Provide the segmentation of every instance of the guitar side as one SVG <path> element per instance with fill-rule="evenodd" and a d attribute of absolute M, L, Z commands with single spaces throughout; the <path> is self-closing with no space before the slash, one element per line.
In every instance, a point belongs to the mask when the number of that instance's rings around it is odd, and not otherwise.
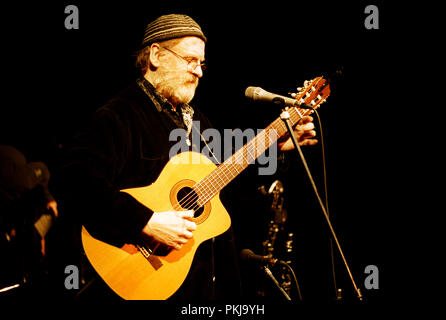
<path fill-rule="evenodd" d="M 204 210 L 199 217 L 194 218 L 198 228 L 193 232 L 193 237 L 179 250 L 172 250 L 165 256 L 154 256 L 162 265 L 155 266 L 137 250 L 130 250 L 113 246 L 92 237 L 83 226 L 82 232 L 82 241 L 85 252 L 90 262 L 97 272 L 110 288 L 123 298 L 133 300 L 165 300 L 177 291 L 184 281 L 188 273 L 198 246 L 205 241 L 221 234 L 229 228 L 231 223 L 229 215 L 221 202 L 218 194 L 204 205 Z M 207 157 L 195 152 L 185 152 L 171 158 L 156 181 L 150 186 L 120 190 L 132 196 L 138 201 L 155 212 L 160 212 L 172 210 L 177 200 L 177 192 L 184 187 L 190 187 L 211 173 L 217 167 Z"/>

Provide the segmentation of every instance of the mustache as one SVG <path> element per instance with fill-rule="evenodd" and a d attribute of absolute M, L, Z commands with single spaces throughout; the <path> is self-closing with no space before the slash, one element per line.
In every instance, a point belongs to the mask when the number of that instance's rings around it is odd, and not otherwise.
<path fill-rule="evenodd" d="M 198 86 L 199 78 L 197 76 L 190 74 L 186 76 L 185 82 L 187 83 L 194 84 L 196 86 Z"/>
<path fill-rule="evenodd" d="M 183 74 L 179 76 L 176 74 L 169 74 L 164 76 L 160 82 L 164 83 L 173 81 L 177 83 L 180 83 L 193 85 L 198 86 L 199 79 L 197 76 L 187 73 L 189 74 Z"/>

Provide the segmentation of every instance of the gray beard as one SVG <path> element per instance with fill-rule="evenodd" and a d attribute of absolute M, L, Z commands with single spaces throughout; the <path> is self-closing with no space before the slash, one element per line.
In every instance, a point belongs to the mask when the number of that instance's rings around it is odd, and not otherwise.
<path fill-rule="evenodd" d="M 153 84 L 156 90 L 174 106 L 177 106 L 183 104 L 189 104 L 193 98 L 195 94 L 196 87 L 198 86 L 198 78 L 192 75 L 187 74 L 181 75 L 166 72 L 164 76 L 162 76 Z"/>

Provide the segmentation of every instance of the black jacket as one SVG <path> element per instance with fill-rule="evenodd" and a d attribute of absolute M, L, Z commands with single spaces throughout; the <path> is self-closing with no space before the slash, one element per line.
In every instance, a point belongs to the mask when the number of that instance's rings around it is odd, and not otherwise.
<path fill-rule="evenodd" d="M 169 159 L 169 150 L 178 141 L 169 141 L 169 135 L 172 130 L 178 128 L 178 121 L 174 121 L 169 112 L 162 112 L 168 108 L 167 102 L 155 94 L 151 96 L 142 90 L 138 84 L 134 83 L 118 94 L 96 111 L 93 118 L 66 149 L 64 164 L 58 172 L 57 180 L 59 200 L 70 214 L 74 215 L 81 224 L 85 225 L 90 233 L 106 241 L 130 241 L 139 235 L 153 213 L 151 209 L 144 206 L 129 195 L 120 191 L 121 189 L 146 186 L 155 181 Z M 212 126 L 199 110 L 195 110 L 193 119 L 200 122 L 200 131 Z M 153 99 L 163 107 L 163 111 L 158 110 Z"/>
<path fill-rule="evenodd" d="M 126 188 L 146 186 L 155 181 L 169 159 L 169 149 L 178 141 L 169 141 L 169 133 L 181 125 L 176 117 L 167 111 L 168 107 L 161 97 L 152 95 L 154 89 L 149 85 L 149 93 L 136 83 L 119 93 L 95 113 L 93 119 L 66 149 L 65 160 L 55 176 L 58 194 L 56 196 L 62 211 L 69 214 L 86 227 L 93 236 L 114 245 L 119 246 L 138 237 L 153 213 L 150 209 L 141 204 L 128 194 L 118 191 Z M 206 300 L 221 297 L 235 297 L 239 295 L 240 286 L 234 238 L 231 229 L 215 239 L 203 242 L 196 253 L 188 276 L 181 288 L 170 300 L 187 301 L 194 299 Z M 199 110 L 195 109 L 193 119 L 199 122 L 201 132 L 211 127 L 210 122 Z M 198 143 L 203 144 L 192 139 L 192 147 Z M 214 275 L 218 284 L 213 284 Z"/>

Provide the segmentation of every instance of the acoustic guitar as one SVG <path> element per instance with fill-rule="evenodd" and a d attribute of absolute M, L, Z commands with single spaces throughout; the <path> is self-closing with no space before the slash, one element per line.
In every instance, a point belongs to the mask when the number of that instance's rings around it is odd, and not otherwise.
<path fill-rule="evenodd" d="M 141 203 L 155 212 L 161 212 L 173 210 L 193 210 L 197 229 L 193 233 L 193 237 L 178 251 L 159 243 L 135 242 L 118 247 L 92 237 L 83 225 L 82 230 L 82 242 L 85 253 L 93 267 L 109 287 L 124 299 L 137 300 L 163 300 L 168 298 L 180 288 L 188 273 L 197 248 L 203 242 L 224 233 L 231 225 L 230 217 L 219 198 L 220 191 L 250 164 L 287 132 L 286 124 L 279 117 L 225 161 L 217 166 L 205 156 L 196 152 L 183 152 L 171 158 L 154 183 L 149 186 L 120 190 L 129 194 Z M 330 93 L 329 83 L 322 77 L 317 77 L 312 80 L 306 81 L 294 96 L 298 105 L 306 104 L 315 109 L 326 100 Z M 293 126 L 298 123 L 303 116 L 310 114 L 314 110 L 297 107 L 291 107 L 287 109 L 290 116 L 290 122 Z"/>

